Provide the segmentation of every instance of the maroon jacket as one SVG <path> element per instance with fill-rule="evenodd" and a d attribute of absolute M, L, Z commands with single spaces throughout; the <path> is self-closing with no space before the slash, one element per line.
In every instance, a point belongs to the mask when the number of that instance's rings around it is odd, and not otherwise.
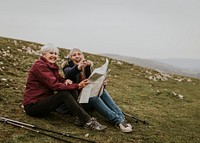
<path fill-rule="evenodd" d="M 26 105 L 33 103 L 35 103 L 44 99 L 49 96 L 54 94 L 54 91 L 69 90 L 73 90 L 78 88 L 78 84 L 74 84 L 68 85 L 65 84 L 65 80 L 59 73 L 59 66 L 58 68 L 57 64 L 52 64 L 48 62 L 45 58 L 41 56 L 40 59 L 39 59 L 34 63 L 29 72 L 25 90 L 23 104 Z"/>

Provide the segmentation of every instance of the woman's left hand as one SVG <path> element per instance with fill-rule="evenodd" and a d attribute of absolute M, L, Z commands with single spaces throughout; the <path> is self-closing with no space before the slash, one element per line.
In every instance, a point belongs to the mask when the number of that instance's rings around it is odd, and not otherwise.
<path fill-rule="evenodd" d="M 104 80 L 103 85 L 104 86 L 106 86 L 108 82 L 108 80 Z"/>
<path fill-rule="evenodd" d="M 89 83 L 88 79 L 84 79 L 86 80 L 82 80 L 79 84 L 78 83 L 79 89 L 83 88 L 89 84 Z"/>

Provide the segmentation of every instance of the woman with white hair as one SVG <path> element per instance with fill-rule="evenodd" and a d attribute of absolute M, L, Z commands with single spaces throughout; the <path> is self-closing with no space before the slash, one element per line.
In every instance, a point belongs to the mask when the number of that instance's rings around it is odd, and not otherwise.
<path fill-rule="evenodd" d="M 59 68 L 56 63 L 58 56 L 59 52 L 58 48 L 51 44 L 46 45 L 42 46 L 40 51 L 41 55 L 39 59 L 33 64 L 29 72 L 25 90 L 24 95 L 23 103 L 26 114 L 37 117 L 41 117 L 46 115 L 53 111 L 61 105 L 63 104 L 70 110 L 73 115 L 78 117 L 84 124 L 84 126 L 92 129 L 99 130 L 103 130 L 107 127 L 100 124 L 79 106 L 80 105 L 76 102 L 71 93 L 73 90 L 80 89 L 84 87 L 88 84 L 88 80 L 84 80 L 78 83 L 72 83 L 72 80 L 62 78 L 59 72 Z"/>
<path fill-rule="evenodd" d="M 90 97 L 89 102 L 90 103 L 82 104 L 82 105 L 85 110 L 93 108 L 95 110 L 106 119 L 111 122 L 115 124 L 118 128 L 119 127 L 122 132 L 131 132 L 132 130 L 132 126 L 126 122 L 124 115 L 121 110 L 115 103 L 107 91 L 104 89 L 102 94 L 99 96 Z M 74 83 L 78 83 L 85 80 L 86 79 L 90 76 L 91 72 L 91 68 L 93 65 L 93 63 L 91 61 L 85 60 L 84 56 L 80 49 L 75 48 L 70 51 L 67 57 L 67 59 L 62 65 L 63 71 L 66 79 L 71 79 Z M 107 83 L 105 80 L 104 85 L 104 87 Z M 80 89 L 78 92 L 80 93 Z"/>

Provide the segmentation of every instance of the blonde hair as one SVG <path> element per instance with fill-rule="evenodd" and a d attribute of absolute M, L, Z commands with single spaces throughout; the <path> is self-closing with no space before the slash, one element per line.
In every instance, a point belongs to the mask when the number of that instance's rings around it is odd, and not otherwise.
<path fill-rule="evenodd" d="M 71 59 L 71 57 L 74 51 L 78 51 L 83 55 L 82 51 L 81 50 L 77 48 L 72 48 L 74 49 L 70 50 L 69 54 L 65 57 L 68 59 Z"/>

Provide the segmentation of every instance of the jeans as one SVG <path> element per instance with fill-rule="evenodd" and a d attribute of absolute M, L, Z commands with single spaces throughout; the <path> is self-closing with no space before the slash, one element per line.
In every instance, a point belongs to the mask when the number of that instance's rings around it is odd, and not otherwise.
<path fill-rule="evenodd" d="M 89 104 L 101 115 L 108 120 L 115 124 L 118 124 L 124 121 L 124 115 L 120 109 L 115 103 L 107 91 L 104 88 L 102 95 L 100 97 L 96 96 L 90 98 L 89 100 Z"/>

